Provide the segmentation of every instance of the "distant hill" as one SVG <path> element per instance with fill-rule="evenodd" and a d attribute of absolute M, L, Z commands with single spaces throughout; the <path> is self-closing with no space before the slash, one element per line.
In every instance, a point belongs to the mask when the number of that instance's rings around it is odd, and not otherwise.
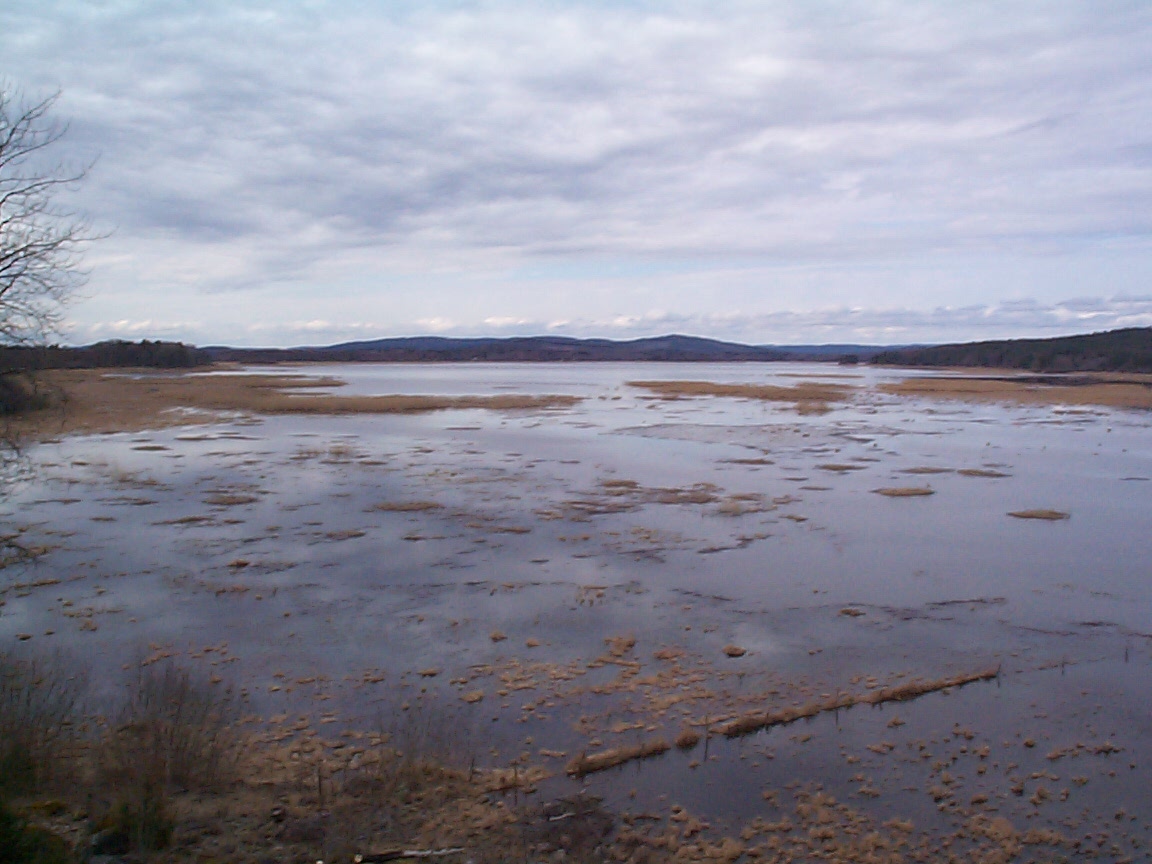
<path fill-rule="evenodd" d="M 202 349 L 214 359 L 247 362 L 319 361 L 446 362 L 671 361 L 675 362 L 728 361 L 747 361 L 766 362 L 794 359 L 787 351 L 767 346 L 753 346 L 674 334 L 665 336 L 622 341 L 554 336 L 497 338 L 406 337 L 353 342 L 323 347 L 300 347 L 284 349 L 245 349 L 214 346 Z"/>
<path fill-rule="evenodd" d="M 884 350 L 875 355 L 871 362 L 888 365 L 984 367 L 1023 369 L 1040 372 L 1100 371 L 1107 372 L 1152 372 L 1152 328 L 1130 328 L 1084 335 L 1037 339 L 1003 340 Z"/>

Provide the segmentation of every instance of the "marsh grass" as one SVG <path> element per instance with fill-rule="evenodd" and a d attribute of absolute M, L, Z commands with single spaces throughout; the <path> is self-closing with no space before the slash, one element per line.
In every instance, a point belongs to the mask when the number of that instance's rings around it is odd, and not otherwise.
<path fill-rule="evenodd" d="M 345 396 L 316 390 L 332 390 L 345 384 L 339 378 L 292 375 L 237 374 L 233 375 L 190 374 L 135 378 L 129 373 L 107 374 L 106 370 L 53 370 L 43 376 L 47 386 L 57 393 L 46 410 L 25 412 L 11 422 L 13 436 L 31 437 L 80 432 L 118 432 L 213 422 L 222 414 L 233 415 L 240 413 L 318 415 L 373 414 L 409 414 L 447 410 L 480 409 L 503 411 L 528 411 L 570 407 L 582 400 L 576 396 L 511 394 L 462 396 L 456 397 L 404 394 Z"/>
<path fill-rule="evenodd" d="M 1104 380 L 1088 373 L 1062 380 L 1058 375 L 1050 375 L 1045 383 L 1038 383 L 1034 380 L 1014 380 L 1009 377 L 968 376 L 911 378 L 895 383 L 880 384 L 877 389 L 883 393 L 905 396 L 922 396 L 969 401 L 999 401 L 1038 404 L 1091 405 L 1134 408 L 1152 408 L 1152 387 L 1148 386 L 1148 376 L 1133 376 L 1135 380 L 1117 380 L 1113 375 Z"/>
<path fill-rule="evenodd" d="M 1012 475 L 993 469 L 961 469 L 957 472 L 960 476 L 982 478 L 1005 478 Z"/>
<path fill-rule="evenodd" d="M 823 413 L 830 409 L 828 403 L 845 401 L 850 398 L 854 388 L 848 385 L 809 381 L 803 381 L 791 386 L 748 384 L 727 384 L 704 381 L 638 381 L 627 381 L 628 386 L 646 390 L 665 398 L 674 398 L 704 396 L 714 396 L 794 403 L 801 413 Z"/>
<path fill-rule="evenodd" d="M 1070 518 L 1070 514 L 1066 512 L 1049 509 L 1031 509 L 1029 510 L 1013 511 L 1008 513 L 1009 516 L 1020 519 L 1058 521 L 1065 520 Z"/>
<path fill-rule="evenodd" d="M 442 509 L 444 505 L 433 501 L 394 501 L 390 502 L 381 502 L 374 505 L 370 509 L 372 510 L 386 512 L 418 512 Z"/>

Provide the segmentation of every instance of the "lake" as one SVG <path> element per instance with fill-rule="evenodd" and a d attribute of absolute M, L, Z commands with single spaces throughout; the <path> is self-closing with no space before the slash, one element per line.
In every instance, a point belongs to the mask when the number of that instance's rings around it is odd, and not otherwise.
<path fill-rule="evenodd" d="M 661 814 L 680 806 L 724 831 L 791 812 L 794 791 L 820 787 L 875 820 L 908 819 L 939 838 L 969 832 L 995 814 L 1023 828 L 1058 831 L 1108 860 L 1147 854 L 1152 757 L 1152 413 L 1105 408 L 977 403 L 886 395 L 874 387 L 925 372 L 807 364 L 577 364 L 327 365 L 289 370 L 343 379 L 342 394 L 566 394 L 582 397 L 577 406 L 528 412 L 448 411 L 414 415 L 248 416 L 146 433 L 64 438 L 27 449 L 2 501 L 4 521 L 44 555 L 0 570 L 0 645 L 63 652 L 91 663 L 96 688 L 111 687 L 133 663 L 169 656 L 243 689 L 252 712 L 266 718 L 305 717 L 334 731 L 392 723 L 411 715 L 487 764 L 540 768 L 540 798 L 587 790 L 620 811 Z M 997 676 L 904 701 L 861 703 L 734 738 L 719 731 L 733 717 L 993 669 Z M 798 411 L 792 403 L 712 396 L 668 398 L 629 381 L 848 385 L 853 393 L 826 411 Z M 675 737 L 695 729 L 702 743 L 581 777 L 564 773 L 573 756 Z M 1040 840 L 1020 854 L 1047 861 Z"/>

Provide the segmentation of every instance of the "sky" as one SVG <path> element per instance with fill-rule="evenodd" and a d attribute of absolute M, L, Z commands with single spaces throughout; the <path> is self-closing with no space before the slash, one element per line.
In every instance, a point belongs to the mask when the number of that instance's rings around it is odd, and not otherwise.
<path fill-rule="evenodd" d="M 1067 334 L 1152 323 L 1152 2 L 1111 0 L 925 0 L 436 2 L 0 0 L 0 79 L 32 102 L 60 92 L 52 116 L 69 127 L 51 157 L 90 171 L 65 202 L 103 235 L 86 249 L 87 285 L 68 307 L 62 341 L 80 345 L 106 338 L 177 339 L 202 345 L 290 346 L 403 335 L 570 335 L 625 339 L 676 332 L 757 344 L 938 342 Z"/>

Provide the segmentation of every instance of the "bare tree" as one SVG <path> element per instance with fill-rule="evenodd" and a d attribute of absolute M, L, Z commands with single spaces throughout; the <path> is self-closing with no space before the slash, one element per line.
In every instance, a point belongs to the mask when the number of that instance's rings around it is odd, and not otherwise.
<path fill-rule="evenodd" d="M 59 93 L 37 102 L 26 101 L 18 90 L 0 80 L 0 345 L 40 345 L 58 332 L 64 303 L 83 283 L 86 275 L 80 266 L 80 251 L 83 244 L 92 238 L 87 221 L 57 204 L 58 193 L 82 180 L 87 169 L 74 169 L 51 158 L 51 150 L 68 128 L 50 118 Z"/>

